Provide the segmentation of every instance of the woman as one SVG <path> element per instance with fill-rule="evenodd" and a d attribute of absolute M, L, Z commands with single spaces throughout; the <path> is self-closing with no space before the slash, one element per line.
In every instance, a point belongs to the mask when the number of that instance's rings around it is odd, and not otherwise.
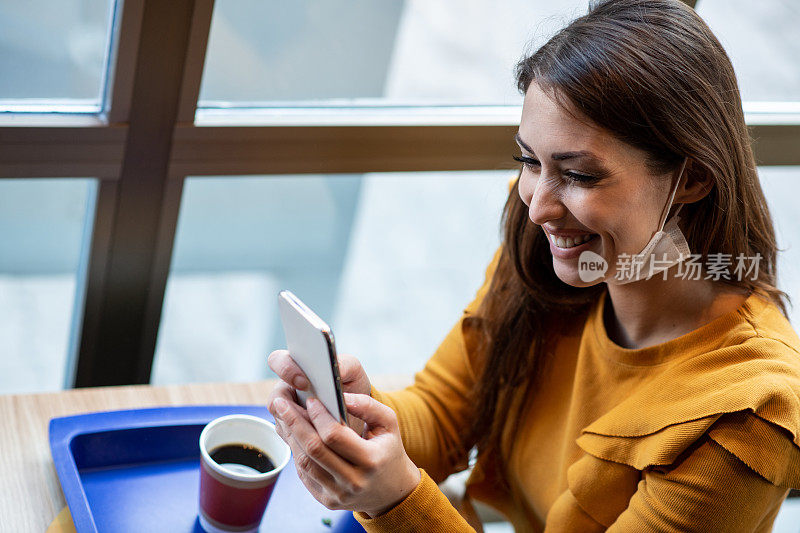
<path fill-rule="evenodd" d="M 331 508 L 351 509 L 368 531 L 466 531 L 479 527 L 468 501 L 481 499 L 504 513 L 519 531 L 769 531 L 788 489 L 800 487 L 800 341 L 785 318 L 785 295 L 776 288 L 776 244 L 770 216 L 757 176 L 734 71 L 721 45 L 700 18 L 677 0 L 610 0 L 598 3 L 517 66 L 518 86 L 525 96 L 518 136 L 523 169 L 506 203 L 504 240 L 476 297 L 410 388 L 390 394 L 375 391 L 355 358 L 340 358 L 349 412 L 366 423 L 367 428 L 338 426 L 316 400 L 303 409 L 294 402 L 294 391 L 309 385 L 285 351 L 271 353 L 269 364 L 285 382 L 275 388 L 269 403 L 283 438 L 291 445 L 300 477 L 315 497 Z M 469 451 L 476 446 L 478 453 L 460 514 L 434 484 L 468 466 Z"/>

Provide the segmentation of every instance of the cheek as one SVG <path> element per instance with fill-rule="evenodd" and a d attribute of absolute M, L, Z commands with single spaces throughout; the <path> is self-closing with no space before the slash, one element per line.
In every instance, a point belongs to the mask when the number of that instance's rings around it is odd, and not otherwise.
<path fill-rule="evenodd" d="M 526 206 L 530 206 L 535 188 L 535 179 L 529 174 L 531 172 L 523 171 L 519 180 L 518 189 L 518 194 Z"/>
<path fill-rule="evenodd" d="M 610 251 L 624 245 L 623 241 L 626 237 L 632 220 L 628 211 L 617 207 L 618 204 L 600 194 L 594 194 L 590 191 L 583 194 L 573 195 L 569 208 L 572 213 L 582 226 L 600 235 L 603 248 Z"/>
<path fill-rule="evenodd" d="M 647 236 L 641 236 L 640 227 L 635 210 L 618 210 L 606 208 L 603 212 L 594 222 L 595 231 L 601 235 L 604 249 L 611 254 L 626 253 L 638 253 L 643 246 L 643 238 L 646 242 Z"/>
<path fill-rule="evenodd" d="M 602 234 L 609 221 L 610 211 L 608 203 L 602 195 L 596 193 L 590 189 L 570 188 L 564 196 L 564 204 L 572 216 L 582 227 L 586 228 L 595 233 Z"/>

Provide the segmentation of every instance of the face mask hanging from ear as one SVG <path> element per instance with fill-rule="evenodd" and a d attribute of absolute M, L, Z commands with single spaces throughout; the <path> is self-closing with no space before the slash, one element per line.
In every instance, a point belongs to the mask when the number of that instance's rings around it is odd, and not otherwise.
<path fill-rule="evenodd" d="M 691 255 L 688 243 L 684 235 L 678 226 L 680 205 L 671 219 L 665 222 L 666 217 L 670 210 L 688 160 L 685 157 L 675 185 L 672 190 L 665 210 L 660 217 L 658 230 L 640 253 L 633 255 L 625 272 L 621 273 L 622 280 L 618 278 L 616 271 L 603 280 L 608 284 L 621 285 L 648 278 L 662 272 L 683 261 Z"/>

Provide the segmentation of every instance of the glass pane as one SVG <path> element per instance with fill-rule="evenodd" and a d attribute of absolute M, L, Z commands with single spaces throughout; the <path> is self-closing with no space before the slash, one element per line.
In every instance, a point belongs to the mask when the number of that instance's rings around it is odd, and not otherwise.
<path fill-rule="evenodd" d="M 216 0 L 200 100 L 200 107 L 287 105 L 521 105 L 513 79 L 513 67 L 532 41 L 541 42 L 571 19 L 586 12 L 587 0 L 508 0 L 461 3 L 456 13 L 448 3 L 415 0 L 353 1 L 345 3 L 300 1 L 289 3 L 272 0 Z M 800 24 L 800 8 L 794 0 L 698 0 L 697 9 L 724 44 L 736 68 L 745 101 L 800 101 L 800 41 L 794 37 Z"/>
<path fill-rule="evenodd" d="M 697 10 L 721 41 L 733 63 L 736 71 L 743 99 L 747 101 L 800 101 L 800 63 L 797 59 L 800 54 L 800 42 L 797 37 L 800 26 L 800 4 L 795 0 L 697 0 Z"/>
<path fill-rule="evenodd" d="M 285 345 L 277 312 L 277 292 L 288 287 L 332 325 L 339 350 L 358 356 L 370 373 L 412 373 L 421 367 L 473 297 L 483 278 L 484 270 L 499 243 L 499 217 L 506 198 L 511 171 L 304 176 L 189 178 L 185 186 L 152 377 L 154 384 L 199 381 L 248 381 L 267 377 L 266 354 Z"/>
<path fill-rule="evenodd" d="M 328 2 L 264 0 L 216 0 L 199 103 L 205 107 L 303 101 L 304 105 L 411 104 L 482 104 L 521 105 L 513 78 L 513 68 L 533 35 L 548 34 L 586 9 L 587 0 L 506 0 L 459 3 L 456 11 L 451 3 L 426 0 L 353 0 L 346 2 Z"/>
<path fill-rule="evenodd" d="M 0 262 L 0 388 L 0 394 L 59 390 L 63 388 L 71 322 L 73 317 L 78 267 L 81 258 L 84 231 L 93 218 L 86 215 L 95 191 L 95 181 L 88 179 L 2 179 L 0 183 Z"/>
<path fill-rule="evenodd" d="M 796 199 L 800 189 L 800 165 L 791 167 L 760 167 L 759 172 L 761 183 L 768 201 L 775 226 L 779 250 L 778 255 L 778 278 L 779 288 L 788 293 L 794 307 L 789 309 L 790 316 L 793 326 L 800 331 L 800 221 L 798 214 Z"/>
<path fill-rule="evenodd" d="M 102 103 L 102 96 L 114 0 L 27 0 L 23 1 L 0 0 L 0 72 L 5 73 L 0 79 L 0 109 L 14 111 L 39 110 L 43 107 L 61 108 L 65 111 L 98 111 Z"/>

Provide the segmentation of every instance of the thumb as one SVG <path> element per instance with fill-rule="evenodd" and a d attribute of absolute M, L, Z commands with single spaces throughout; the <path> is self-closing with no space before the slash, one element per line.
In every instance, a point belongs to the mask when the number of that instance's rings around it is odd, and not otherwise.
<path fill-rule="evenodd" d="M 364 421 L 369 427 L 371 431 L 381 428 L 390 432 L 398 428 L 396 415 L 391 408 L 379 402 L 370 396 L 364 394 L 344 393 L 344 398 L 348 413 Z"/>

